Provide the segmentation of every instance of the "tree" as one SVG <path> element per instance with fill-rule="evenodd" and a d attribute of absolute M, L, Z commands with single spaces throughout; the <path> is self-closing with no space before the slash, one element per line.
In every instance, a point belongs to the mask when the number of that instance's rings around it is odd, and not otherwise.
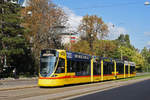
<path fill-rule="evenodd" d="M 21 25 L 22 20 L 21 17 L 20 11 L 21 9 L 20 5 L 17 4 L 12 2 L 12 0 L 1 0 L 0 7 L 1 7 L 0 12 L 0 26 L 1 24 L 0 31 L 0 56 L 2 64 L 4 65 L 4 58 L 6 58 L 7 64 L 7 66 L 14 66 L 18 69 L 21 69 L 21 67 L 24 67 L 19 65 L 22 63 L 20 58 L 21 58 L 27 54 L 26 52 L 28 51 L 27 46 L 26 40 L 25 40 L 24 36 L 25 30 Z M 18 58 L 20 59 L 17 59 Z"/>
<path fill-rule="evenodd" d="M 136 63 L 136 67 L 137 71 L 142 71 L 144 69 L 145 61 L 143 57 L 140 53 L 136 51 L 135 53 L 134 51 L 134 55 L 132 57 L 131 61 L 135 62 Z"/>
<path fill-rule="evenodd" d="M 75 43 L 72 43 L 71 48 L 68 47 L 67 49 L 69 50 L 69 49 L 74 52 L 79 52 L 87 54 L 92 54 L 92 53 L 89 46 L 88 42 L 85 40 L 81 40 Z"/>
<path fill-rule="evenodd" d="M 114 41 L 108 40 L 97 40 L 99 41 L 95 41 L 94 44 L 94 50 L 97 56 L 106 57 L 115 58 L 119 58 L 118 55 L 119 54 L 117 50 L 117 46 Z"/>
<path fill-rule="evenodd" d="M 149 50 L 145 47 L 144 47 L 141 52 L 142 57 L 143 55 L 144 61 L 144 68 L 145 66 L 144 70 L 145 68 L 147 72 L 148 71 L 148 67 L 150 67 L 150 54 Z"/>
<path fill-rule="evenodd" d="M 130 38 L 128 34 L 123 35 L 125 34 L 123 34 L 119 34 L 121 35 L 116 39 L 116 41 L 119 46 L 123 46 L 128 47 L 132 49 L 136 49 L 130 44 Z"/>
<path fill-rule="evenodd" d="M 124 46 L 120 46 L 118 49 L 120 53 L 122 53 L 123 60 L 124 59 L 129 61 L 133 61 L 132 60 L 133 55 L 134 57 L 135 51 L 129 48 Z"/>
<path fill-rule="evenodd" d="M 88 15 L 84 16 L 80 25 L 79 26 L 78 30 L 81 34 L 81 39 L 88 41 L 89 44 L 92 52 L 93 48 L 93 41 L 97 40 L 99 39 L 97 38 L 102 39 L 106 36 L 107 36 L 108 32 L 108 26 L 103 22 L 102 18 L 97 17 L 99 16 L 93 15 L 91 16 Z"/>
<path fill-rule="evenodd" d="M 58 31 L 57 26 L 65 26 L 67 19 L 66 15 L 65 14 L 62 9 L 57 6 L 54 4 L 49 0 L 30 0 L 29 2 L 29 6 L 23 9 L 22 14 L 22 15 L 25 20 L 25 21 L 23 24 L 24 27 L 28 29 L 28 34 L 26 34 L 26 37 L 28 40 L 32 45 L 32 52 L 33 52 L 36 59 L 38 60 L 41 49 L 47 48 L 51 48 L 56 49 L 61 48 L 61 43 L 60 36 Z"/>

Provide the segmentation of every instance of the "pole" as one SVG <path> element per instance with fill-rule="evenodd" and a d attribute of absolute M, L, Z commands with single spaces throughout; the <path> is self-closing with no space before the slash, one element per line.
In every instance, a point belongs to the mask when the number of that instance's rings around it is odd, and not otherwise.
<path fill-rule="evenodd" d="M 71 51 L 72 42 L 71 41 L 71 32 L 69 35 L 70 40 L 70 44 L 69 51 Z"/>
<path fill-rule="evenodd" d="M 90 39 L 90 48 L 92 52 L 93 55 L 93 34 L 91 34 Z"/>
<path fill-rule="evenodd" d="M 147 73 L 148 71 L 148 64 L 147 66 Z"/>
<path fill-rule="evenodd" d="M 122 59 L 122 49 L 121 51 L 121 61 Z"/>

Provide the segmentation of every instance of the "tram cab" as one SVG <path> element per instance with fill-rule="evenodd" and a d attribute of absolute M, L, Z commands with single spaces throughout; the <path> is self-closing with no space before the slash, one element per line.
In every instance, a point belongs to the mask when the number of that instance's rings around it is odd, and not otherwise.
<path fill-rule="evenodd" d="M 40 60 L 39 76 L 38 83 L 38 85 L 42 87 L 43 86 L 62 86 L 64 85 L 64 81 L 63 78 L 65 77 L 66 67 L 65 63 L 66 61 L 66 54 L 65 50 L 43 50 L 41 51 Z"/>

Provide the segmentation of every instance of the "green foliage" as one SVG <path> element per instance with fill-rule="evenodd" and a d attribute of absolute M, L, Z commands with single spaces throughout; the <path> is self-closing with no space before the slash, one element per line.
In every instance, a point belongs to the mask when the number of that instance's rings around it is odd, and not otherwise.
<path fill-rule="evenodd" d="M 8 55 L 19 54 L 23 54 L 23 48 L 22 50 L 24 43 L 25 45 L 25 41 L 24 38 L 19 35 L 24 35 L 24 29 L 20 26 L 21 20 L 21 18 L 19 14 L 21 7 L 17 4 L 16 4 L 9 2 L 4 2 L 1 4 L 2 8 L 1 7 L 2 11 L 2 12 L 0 16 L 1 17 L 1 21 L 0 36 L 1 40 L 0 43 L 2 47 L 1 46 L 0 53 L 2 55 Z"/>
<path fill-rule="evenodd" d="M 144 47 L 141 52 L 142 57 L 143 55 L 144 61 L 144 66 L 143 70 L 148 71 L 150 68 L 150 51 L 145 47 Z"/>
<path fill-rule="evenodd" d="M 144 60 L 143 56 L 139 53 L 138 52 L 134 52 L 134 55 L 132 57 L 132 61 L 136 63 L 136 68 L 141 68 L 139 67 L 143 68 L 144 66 Z"/>
<path fill-rule="evenodd" d="M 22 72 L 21 71 L 21 70 L 25 72 L 25 71 L 34 72 L 33 69 L 35 68 L 29 68 L 29 65 L 33 65 L 34 62 L 33 62 L 29 47 L 29 46 L 24 37 L 25 31 L 25 30 L 21 25 L 22 20 L 20 11 L 21 11 L 22 7 L 21 9 L 20 5 L 13 3 L 8 0 L 4 2 L 4 0 L 2 0 L 2 3 L 0 3 L 1 8 L 0 19 L 0 54 L 1 68 L 4 64 L 4 58 L 6 55 L 7 65 L 8 66 L 13 66 L 17 68 L 18 73 Z"/>
<path fill-rule="evenodd" d="M 131 61 L 132 59 L 133 54 L 134 56 L 135 51 L 129 48 L 124 46 L 120 46 L 118 49 L 119 52 L 122 53 L 123 58 L 125 58 L 127 60 Z"/>
<path fill-rule="evenodd" d="M 126 35 L 122 34 L 115 40 L 118 46 L 123 46 L 133 49 L 135 48 L 130 44 L 130 38 L 128 34 L 124 34 Z"/>
<path fill-rule="evenodd" d="M 117 48 L 117 47 L 115 43 L 116 42 L 114 42 L 110 40 L 97 40 L 99 41 L 95 41 L 94 44 L 94 49 L 96 53 L 97 56 L 106 57 L 114 58 L 118 58 L 117 51 L 118 53 Z"/>

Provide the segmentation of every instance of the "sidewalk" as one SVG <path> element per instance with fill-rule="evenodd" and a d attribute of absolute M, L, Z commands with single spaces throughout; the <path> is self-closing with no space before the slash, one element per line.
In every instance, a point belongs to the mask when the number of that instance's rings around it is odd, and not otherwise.
<path fill-rule="evenodd" d="M 37 77 L 33 77 L 29 78 L 25 77 L 24 78 L 22 77 L 17 79 L 11 78 L 4 78 L 0 79 L 0 82 L 6 82 L 13 81 L 17 81 L 30 80 L 37 80 L 39 78 Z"/>
<path fill-rule="evenodd" d="M 0 91 L 11 90 L 19 89 L 26 88 L 37 87 L 37 79 L 39 78 L 35 77 L 31 77 L 33 78 L 21 78 L 17 79 L 11 78 L 7 78 L 0 80 Z"/>

